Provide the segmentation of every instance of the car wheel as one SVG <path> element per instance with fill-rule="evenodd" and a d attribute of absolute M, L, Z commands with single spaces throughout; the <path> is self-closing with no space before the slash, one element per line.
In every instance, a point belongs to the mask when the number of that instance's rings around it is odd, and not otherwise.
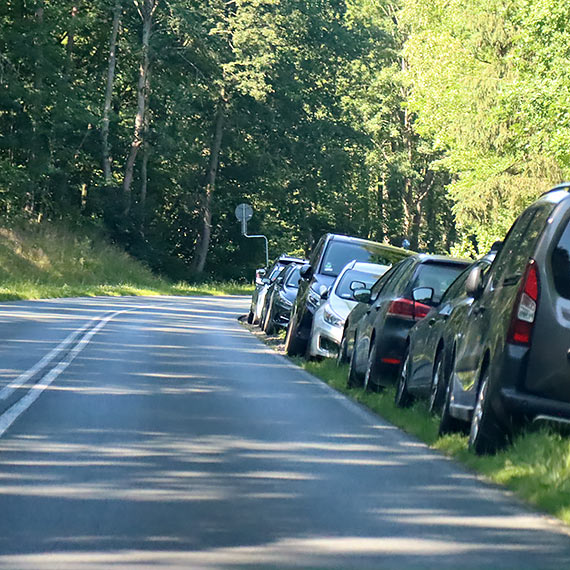
<path fill-rule="evenodd" d="M 379 391 L 378 375 L 377 350 L 377 346 L 375 341 L 373 341 L 372 346 L 370 350 L 363 384 L 365 390 L 372 390 Z"/>
<path fill-rule="evenodd" d="M 248 324 L 252 324 L 253 322 L 253 312 L 250 310 L 247 317 L 247 322 Z"/>
<path fill-rule="evenodd" d="M 439 413 L 442 409 L 445 395 L 445 386 L 446 384 L 445 379 L 443 351 L 439 351 L 437 355 L 434 367 L 431 384 L 429 402 L 429 411 L 433 414 Z"/>
<path fill-rule="evenodd" d="M 506 433 L 499 425 L 497 416 L 491 405 L 490 388 L 490 379 L 489 368 L 487 368 L 482 376 L 478 392 L 476 405 L 473 413 L 468 442 L 469 448 L 479 455 L 493 453 L 502 447 L 506 442 Z"/>
<path fill-rule="evenodd" d="M 406 349 L 400 370 L 395 396 L 395 403 L 398 407 L 403 408 L 409 407 L 413 402 L 413 397 L 408 390 L 408 384 L 410 357 L 409 345 Z"/>
<path fill-rule="evenodd" d="M 273 306 L 274 305 L 270 304 L 265 316 L 265 320 L 263 322 L 263 329 L 266 334 L 270 335 L 274 334 L 275 330 L 275 326 L 273 322 Z"/>
<path fill-rule="evenodd" d="M 285 351 L 288 356 L 299 356 L 303 355 L 305 351 L 305 347 L 302 339 L 299 339 L 297 335 L 298 332 L 298 328 L 293 318 L 291 318 L 287 330 L 286 338 L 285 343 Z"/>
<path fill-rule="evenodd" d="M 453 389 L 452 386 L 452 373 L 448 375 L 444 384 L 445 387 L 444 392 L 444 401 L 442 409 L 440 423 L 438 432 L 440 436 L 458 432 L 464 431 L 465 427 L 464 423 L 451 415 L 450 409 Z"/>
<path fill-rule="evenodd" d="M 337 357 L 337 366 L 340 366 L 344 364 L 348 361 L 348 358 L 346 353 L 347 347 L 347 343 L 346 334 L 343 334 Z"/>
<path fill-rule="evenodd" d="M 349 362 L 349 369 L 347 383 L 347 388 L 355 388 L 361 386 L 362 384 L 358 374 L 357 374 L 355 366 L 356 354 L 356 346 L 352 352 Z"/>

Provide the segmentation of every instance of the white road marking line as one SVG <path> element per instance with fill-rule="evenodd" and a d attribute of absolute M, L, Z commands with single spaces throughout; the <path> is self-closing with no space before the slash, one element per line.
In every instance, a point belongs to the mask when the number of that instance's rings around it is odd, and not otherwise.
<path fill-rule="evenodd" d="M 83 337 L 70 352 L 65 359 L 58 364 L 39 381 L 31 387 L 29 391 L 19 400 L 0 416 L 0 438 L 4 434 L 9 427 L 13 424 L 15 420 L 35 402 L 41 394 L 73 361 L 76 357 L 89 343 L 94 335 L 113 318 L 118 315 L 129 311 L 124 310 L 112 313 L 101 319 L 97 325 L 83 336 Z M 88 326 L 86 325 L 83 330 Z"/>
<path fill-rule="evenodd" d="M 103 318 L 104 316 L 97 316 L 93 318 L 80 328 L 73 332 L 56 347 L 46 355 L 31 368 L 23 373 L 9 384 L 0 390 L 0 400 L 5 400 L 16 390 L 21 387 L 31 378 L 47 366 L 77 338 L 82 333 L 94 322 Z"/>

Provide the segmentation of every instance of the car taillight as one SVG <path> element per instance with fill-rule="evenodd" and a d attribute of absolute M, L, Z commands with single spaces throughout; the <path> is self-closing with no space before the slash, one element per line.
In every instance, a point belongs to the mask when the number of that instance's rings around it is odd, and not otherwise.
<path fill-rule="evenodd" d="M 391 302 L 388 309 L 387 314 L 392 316 L 396 316 L 412 320 L 420 320 L 425 317 L 430 310 L 431 307 L 422 303 L 404 298 L 400 298 Z"/>
<path fill-rule="evenodd" d="M 525 345 L 530 345 L 531 336 L 536 314 L 539 290 L 539 281 L 537 268 L 535 260 L 530 260 L 525 270 L 513 309 L 507 341 L 511 343 Z"/>

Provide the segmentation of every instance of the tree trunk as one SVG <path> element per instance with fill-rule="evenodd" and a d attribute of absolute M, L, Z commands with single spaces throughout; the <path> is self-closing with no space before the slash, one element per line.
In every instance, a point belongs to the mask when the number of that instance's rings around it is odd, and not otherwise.
<path fill-rule="evenodd" d="M 148 141 L 148 124 L 145 123 L 143 148 L 142 153 L 141 176 L 140 205 L 140 223 L 141 229 L 144 227 L 148 181 L 148 164 L 150 152 L 150 145 Z M 148 119 L 144 122 L 147 123 Z"/>
<path fill-rule="evenodd" d="M 101 134 L 102 142 L 103 168 L 105 184 L 110 187 L 112 181 L 112 162 L 109 143 L 110 114 L 115 75 L 116 61 L 116 51 L 118 34 L 122 12 L 122 0 L 116 0 L 113 16 L 111 35 L 110 39 L 106 90 L 104 104 Z"/>
<path fill-rule="evenodd" d="M 129 214 L 132 200 L 131 195 L 131 189 L 134 171 L 134 167 L 138 151 L 143 141 L 144 122 L 147 96 L 147 89 L 149 85 L 148 73 L 149 71 L 149 47 L 153 15 L 159 0 L 141 0 L 142 4 L 136 3 L 143 22 L 142 41 L 142 53 L 141 62 L 139 68 L 139 77 L 137 91 L 137 111 L 135 119 L 135 126 L 133 139 L 130 150 L 125 169 L 125 174 L 123 184 L 123 190 L 125 205 L 123 215 Z"/>
<path fill-rule="evenodd" d="M 212 195 L 215 188 L 216 175 L 218 167 L 225 119 L 226 103 L 223 94 L 218 105 L 216 115 L 214 135 L 210 149 L 209 164 L 205 182 L 205 190 L 202 214 L 202 229 L 197 247 L 193 264 L 193 270 L 199 274 L 203 272 L 207 257 L 210 242 L 211 230 L 211 209 Z"/>
<path fill-rule="evenodd" d="M 71 10 L 71 19 L 68 34 L 66 50 L 67 51 L 66 74 L 66 78 L 69 82 L 72 76 L 73 70 L 73 56 L 75 44 L 75 33 L 76 21 L 78 12 L 78 8 L 74 5 Z"/>

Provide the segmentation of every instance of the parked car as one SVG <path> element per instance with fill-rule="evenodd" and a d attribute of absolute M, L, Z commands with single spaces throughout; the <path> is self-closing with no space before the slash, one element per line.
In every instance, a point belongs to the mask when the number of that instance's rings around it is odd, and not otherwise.
<path fill-rule="evenodd" d="M 451 368 L 442 414 L 440 429 L 455 428 L 458 421 L 470 422 L 469 445 L 477 453 L 492 452 L 504 445 L 517 426 L 531 420 L 546 420 L 567 423 L 570 419 L 570 184 L 566 183 L 548 192 L 524 211 L 509 230 L 501 249 L 487 274 L 479 267 L 474 267 L 467 277 L 465 290 L 474 299 L 466 317 L 465 325 L 455 339 Z"/>
<path fill-rule="evenodd" d="M 342 338 L 345 320 L 352 309 L 356 306 L 357 302 L 354 298 L 355 291 L 360 288 L 369 288 L 388 270 L 390 266 L 353 261 L 346 265 L 330 288 L 323 293 L 321 303 L 316 310 L 314 315 L 308 351 L 310 357 L 336 357 Z"/>
<path fill-rule="evenodd" d="M 411 255 L 412 252 L 392 246 L 358 238 L 334 234 L 325 234 L 319 241 L 310 257 L 309 263 L 301 268 L 301 280 L 297 297 L 292 310 L 287 332 L 285 347 L 288 355 L 304 355 L 307 349 L 314 313 L 320 301 L 322 293 L 329 288 L 346 264 L 352 260 L 387 265 L 392 265 Z"/>
<path fill-rule="evenodd" d="M 253 293 L 249 313 L 246 322 L 256 324 L 260 321 L 261 313 L 264 304 L 268 288 L 277 277 L 284 267 L 292 263 L 303 265 L 307 260 L 286 255 L 281 255 L 263 274 L 258 269 L 256 272 L 256 286 Z"/>
<path fill-rule="evenodd" d="M 480 267 L 483 272 L 488 272 L 496 252 L 491 252 L 464 270 L 445 292 L 438 306 L 432 308 L 425 318 L 421 320 L 410 329 L 399 375 L 395 398 L 396 405 L 406 407 L 417 397 L 429 398 L 429 409 L 432 413 L 441 412 L 446 382 L 450 369 L 455 339 L 465 325 L 469 310 L 474 300 L 465 290 L 465 283 L 472 267 Z"/>
<path fill-rule="evenodd" d="M 286 328 L 288 324 L 292 307 L 298 292 L 300 277 L 300 265 L 296 264 L 292 264 L 286 267 L 270 287 L 266 297 L 267 298 L 266 309 L 262 315 L 262 328 L 268 334 L 273 334 L 280 328 Z"/>
<path fill-rule="evenodd" d="M 470 261 L 441 256 L 418 254 L 401 262 L 395 267 L 370 290 L 360 289 L 355 292 L 355 297 L 361 304 L 354 308 L 355 316 L 361 315 L 354 328 L 354 333 L 346 330 L 348 347 L 351 353 L 348 382 L 349 386 L 363 385 L 367 389 L 378 389 L 392 382 L 401 365 L 408 333 L 413 324 L 427 315 L 432 307 L 438 305 L 444 292 L 455 278 L 471 263 Z"/>

